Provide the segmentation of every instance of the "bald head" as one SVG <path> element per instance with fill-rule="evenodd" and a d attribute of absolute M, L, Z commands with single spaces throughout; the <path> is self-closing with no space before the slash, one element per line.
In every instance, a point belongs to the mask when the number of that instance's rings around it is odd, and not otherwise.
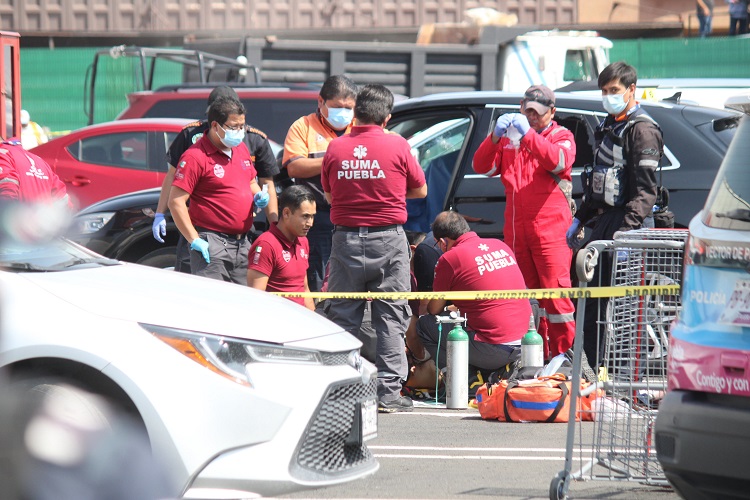
<path fill-rule="evenodd" d="M 431 226 L 435 240 L 443 238 L 449 238 L 456 241 L 461 235 L 471 231 L 471 229 L 463 216 L 457 212 L 451 211 L 445 211 L 438 214 Z"/>

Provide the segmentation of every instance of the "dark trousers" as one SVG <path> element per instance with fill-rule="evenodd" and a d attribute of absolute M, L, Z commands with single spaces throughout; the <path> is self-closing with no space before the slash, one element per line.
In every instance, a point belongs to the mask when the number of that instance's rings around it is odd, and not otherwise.
<path fill-rule="evenodd" d="M 310 247 L 310 252 L 308 262 L 309 265 L 307 273 L 310 291 L 315 292 L 320 291 L 323 284 L 326 273 L 326 266 L 330 257 L 334 226 L 330 219 L 330 212 L 326 210 L 321 210 L 319 208 L 314 217 L 314 223 L 307 236 Z"/>
<path fill-rule="evenodd" d="M 739 34 L 746 34 L 748 31 L 748 17 L 741 18 L 737 18 L 731 17 L 729 27 L 729 35 L 732 36 Z"/>
<path fill-rule="evenodd" d="M 590 365 L 595 368 L 601 365 L 602 358 L 604 354 L 604 328 L 598 323 L 605 320 L 605 315 L 608 302 L 608 298 L 592 299 L 586 299 L 583 332 L 583 340 L 584 350 Z M 589 241 L 606 240 L 612 240 L 615 234 L 623 224 L 625 213 L 623 208 L 614 208 L 598 216 L 594 224 Z M 597 286 L 606 287 L 611 285 L 613 265 L 612 252 L 605 252 L 599 256 L 598 264 L 594 268 L 593 278 L 589 286 Z M 647 217 L 644 221 L 643 227 L 650 228 L 654 227 L 653 217 Z"/>
<path fill-rule="evenodd" d="M 180 234 L 176 248 L 176 258 L 174 270 L 182 273 L 191 274 L 190 259 L 190 248 L 189 244 L 182 234 Z"/>

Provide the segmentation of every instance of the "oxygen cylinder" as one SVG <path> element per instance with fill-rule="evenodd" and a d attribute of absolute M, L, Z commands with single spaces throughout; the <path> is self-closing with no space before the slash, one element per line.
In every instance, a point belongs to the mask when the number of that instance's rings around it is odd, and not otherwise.
<path fill-rule="evenodd" d="M 530 319 L 528 331 L 521 339 L 521 363 L 522 367 L 544 367 L 543 343 L 543 339 L 537 332 L 535 328 L 533 314 Z"/>
<path fill-rule="evenodd" d="M 448 409 L 466 409 L 468 406 L 468 356 L 469 338 L 467 333 L 459 324 L 455 324 L 454 328 L 450 331 L 447 337 L 447 361 L 446 386 L 446 405 Z"/>

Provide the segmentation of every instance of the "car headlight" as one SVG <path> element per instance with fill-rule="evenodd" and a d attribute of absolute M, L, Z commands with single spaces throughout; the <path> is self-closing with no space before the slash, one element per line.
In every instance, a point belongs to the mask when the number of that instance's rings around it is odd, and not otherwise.
<path fill-rule="evenodd" d="M 97 232 L 103 228 L 112 218 L 115 214 L 115 212 L 100 212 L 96 213 L 78 216 L 74 218 L 72 230 L 77 234 L 83 235 Z"/>
<path fill-rule="evenodd" d="M 147 324 L 140 325 L 162 341 L 193 361 L 216 373 L 237 383 L 251 387 L 252 383 L 247 373 L 247 364 L 260 362 L 271 363 L 304 364 L 323 364 L 320 353 L 314 350 L 291 348 L 279 345 L 249 341 Z"/>

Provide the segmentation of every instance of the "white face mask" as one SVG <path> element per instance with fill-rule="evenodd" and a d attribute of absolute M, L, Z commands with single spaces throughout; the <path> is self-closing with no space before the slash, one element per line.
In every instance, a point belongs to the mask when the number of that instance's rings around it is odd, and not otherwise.
<path fill-rule="evenodd" d="M 328 117 L 325 118 L 334 129 L 339 130 L 346 128 L 353 120 L 353 110 L 346 108 L 331 108 L 326 105 L 328 112 Z"/>
<path fill-rule="evenodd" d="M 627 102 L 624 101 L 624 94 L 616 94 L 612 95 L 608 95 L 602 96 L 602 100 L 604 109 L 610 114 L 614 115 L 618 115 L 623 112 L 626 108 L 629 101 Z"/>

